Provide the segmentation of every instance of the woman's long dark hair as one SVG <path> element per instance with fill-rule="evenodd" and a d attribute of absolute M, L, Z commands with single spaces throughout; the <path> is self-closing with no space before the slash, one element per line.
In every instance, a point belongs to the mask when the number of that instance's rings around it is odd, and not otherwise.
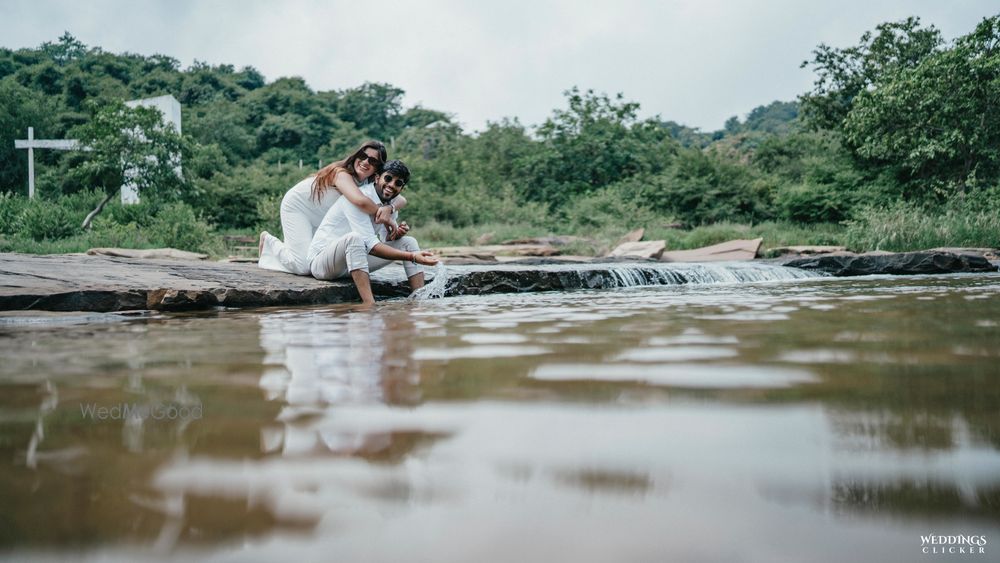
<path fill-rule="evenodd" d="M 366 149 L 376 149 L 383 164 L 387 159 L 387 150 L 382 142 L 371 140 L 364 143 L 348 157 L 342 160 L 331 163 L 318 171 L 312 184 L 311 198 L 318 202 L 321 198 L 324 191 L 334 185 L 336 176 L 342 169 L 354 177 L 354 164 L 359 157 L 367 156 Z M 377 166 L 373 175 L 379 174 L 380 170 Z M 354 178 L 359 182 L 366 178 Z"/>

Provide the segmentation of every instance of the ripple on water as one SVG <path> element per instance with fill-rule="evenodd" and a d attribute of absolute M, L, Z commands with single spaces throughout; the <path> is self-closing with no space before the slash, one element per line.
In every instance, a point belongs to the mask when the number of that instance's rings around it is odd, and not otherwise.
<path fill-rule="evenodd" d="M 614 357 L 614 361 L 651 362 L 671 362 L 728 358 L 738 356 L 738 351 L 732 348 L 709 346 L 673 346 L 669 347 L 636 348 L 627 350 Z"/>
<path fill-rule="evenodd" d="M 494 329 L 507 328 L 514 328 L 518 326 L 518 323 L 514 322 L 483 321 L 473 323 L 473 326 L 480 328 Z"/>
<path fill-rule="evenodd" d="M 825 349 L 819 349 L 815 350 L 799 350 L 782 353 L 779 357 L 780 361 L 795 363 L 811 364 L 812 363 L 850 363 L 858 361 L 858 357 L 856 353 L 847 350 Z"/>
<path fill-rule="evenodd" d="M 685 331 L 680 335 L 668 337 L 652 337 L 646 342 L 651 346 L 695 345 L 708 344 L 739 344 L 739 339 L 735 336 L 731 335 L 719 336 L 705 334 L 700 331 L 690 329 Z"/>
<path fill-rule="evenodd" d="M 788 315 L 783 313 L 765 312 L 758 312 L 749 311 L 745 312 L 731 313 L 725 314 L 703 315 L 694 316 L 698 319 L 709 320 L 751 321 L 776 321 L 789 319 Z"/>
<path fill-rule="evenodd" d="M 444 348 L 424 348 L 415 351 L 413 357 L 419 361 L 445 361 L 462 358 L 491 358 L 504 357 L 504 358 L 544 354 L 550 352 L 548 348 L 532 346 L 475 345 L 475 346 Z"/>
<path fill-rule="evenodd" d="M 521 334 L 505 333 L 472 333 L 461 336 L 462 340 L 471 344 L 513 344 L 525 342 L 529 339 Z"/>
<path fill-rule="evenodd" d="M 658 385 L 692 388 L 777 388 L 816 381 L 814 375 L 807 370 L 762 366 L 744 366 L 689 364 L 633 365 L 626 364 L 605 365 L 564 363 L 542 365 L 529 375 L 534 379 L 550 381 L 580 381 L 584 380 L 599 381 L 637 382 Z"/>

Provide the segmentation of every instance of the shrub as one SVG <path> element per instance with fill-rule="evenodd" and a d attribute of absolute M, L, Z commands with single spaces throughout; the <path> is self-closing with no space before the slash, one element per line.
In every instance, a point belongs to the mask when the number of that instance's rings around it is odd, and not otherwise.
<path fill-rule="evenodd" d="M 79 231 L 83 216 L 77 217 L 69 210 L 56 203 L 37 199 L 29 201 L 17 218 L 16 232 L 34 240 L 47 240 L 65 238 Z"/>
<path fill-rule="evenodd" d="M 689 150 L 680 153 L 668 170 L 659 175 L 631 178 L 628 182 L 638 185 L 638 189 L 649 203 L 662 213 L 673 215 L 688 224 L 707 224 L 722 221 L 747 221 L 754 222 L 773 218 L 772 183 L 753 169 L 711 153 L 707 154 Z"/>
<path fill-rule="evenodd" d="M 283 238 L 283 234 L 280 215 L 280 207 L 283 195 L 273 195 L 275 196 L 263 197 L 257 201 L 256 208 L 258 218 L 256 224 L 257 230 L 265 230 L 276 237 Z"/>
<path fill-rule="evenodd" d="M 697 227 L 689 232 L 685 236 L 682 244 L 687 248 L 698 248 L 712 245 L 736 239 L 748 239 L 757 238 L 757 234 L 753 232 L 749 226 L 727 223 L 716 224 Z"/>
<path fill-rule="evenodd" d="M 144 231 L 151 242 L 157 245 L 191 251 L 204 252 L 210 252 L 217 249 L 218 239 L 213 236 L 212 226 L 197 217 L 193 209 L 186 204 L 178 202 L 164 205 L 155 217 Z"/>
<path fill-rule="evenodd" d="M 299 169 L 295 166 L 287 166 L 280 170 L 276 167 L 259 164 L 250 166 L 234 168 L 230 171 L 215 174 L 210 179 L 198 178 L 193 181 L 191 190 L 184 195 L 184 201 L 204 213 L 207 220 L 223 229 L 240 229 L 255 228 L 262 218 L 257 204 L 268 198 L 277 197 L 278 204 L 286 191 L 315 170 L 308 168 Z"/>
<path fill-rule="evenodd" d="M 649 206 L 641 204 L 635 192 L 631 190 L 629 184 L 617 184 L 593 193 L 571 199 L 561 211 L 568 223 L 578 232 L 614 230 L 626 231 L 652 224 L 657 218 L 655 213 Z"/>
<path fill-rule="evenodd" d="M 0 193 L 0 234 L 14 234 L 18 232 L 20 216 L 29 200 L 27 198 L 7 193 Z"/>
<path fill-rule="evenodd" d="M 81 224 L 85 216 L 92 211 L 106 196 L 106 193 L 98 189 L 89 189 L 67 194 L 59 195 L 54 201 L 75 215 L 79 215 Z M 117 195 L 108 204 L 117 201 Z"/>
<path fill-rule="evenodd" d="M 144 198 L 137 204 L 123 205 L 117 201 L 109 202 L 99 217 L 105 219 L 109 222 L 121 225 L 134 225 L 140 227 L 147 227 L 153 222 L 160 206 L 155 202 L 148 198 Z"/>
<path fill-rule="evenodd" d="M 839 190 L 834 185 L 826 184 L 795 184 L 783 186 L 777 193 L 776 202 L 784 219 L 792 221 L 806 223 L 839 222 L 848 217 L 854 204 L 854 197 L 851 193 Z"/>
<path fill-rule="evenodd" d="M 149 239 L 140 227 L 134 223 L 124 224 L 117 223 L 106 217 L 100 216 L 94 222 L 91 230 L 87 235 L 85 240 L 87 248 L 103 247 L 124 248 L 147 248 L 151 246 Z"/>
<path fill-rule="evenodd" d="M 448 223 L 459 228 L 503 220 L 513 223 L 544 224 L 550 221 L 546 206 L 540 203 L 519 201 L 512 186 L 506 185 L 495 191 L 490 191 L 486 186 L 480 185 L 471 186 L 461 185 L 454 192 L 446 193 L 425 187 L 404 192 L 409 204 L 405 210 L 401 212 L 401 217 L 411 222 L 427 223 L 434 221 Z"/>

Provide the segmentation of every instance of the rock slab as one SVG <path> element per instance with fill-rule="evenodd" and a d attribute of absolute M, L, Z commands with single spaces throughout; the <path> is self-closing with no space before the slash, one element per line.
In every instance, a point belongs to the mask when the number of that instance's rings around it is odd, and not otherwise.
<path fill-rule="evenodd" d="M 350 280 L 329 282 L 257 268 L 256 264 L 169 260 L 148 260 L 104 256 L 0 254 L 0 311 L 33 310 L 103 312 L 146 310 L 172 311 L 218 307 L 254 307 L 323 304 L 360 301 Z M 469 295 L 605 288 L 638 285 L 693 283 L 680 269 L 660 262 L 631 258 L 603 258 L 585 265 L 558 258 L 531 257 L 513 263 L 450 267 L 447 295 Z M 879 274 L 905 275 L 962 272 L 995 272 L 998 268 L 979 255 L 926 252 L 874 255 L 832 255 L 773 263 L 826 272 L 836 276 Z M 401 267 L 391 266 L 372 275 L 373 292 L 380 297 L 401 297 L 410 293 Z"/>
<path fill-rule="evenodd" d="M 834 276 L 857 276 L 881 274 L 898 275 L 912 275 L 975 272 L 994 272 L 998 269 L 984 257 L 970 254 L 958 254 L 947 252 L 921 251 L 919 252 L 855 254 L 836 254 L 797 259 L 782 263 L 786 266 L 825 272 Z"/>
<path fill-rule="evenodd" d="M 664 253 L 667 243 L 663 240 L 655 241 L 629 242 L 622 243 L 612 250 L 609 257 L 632 257 L 657 259 Z"/>
<path fill-rule="evenodd" d="M 148 309 L 172 311 L 227 306 L 235 307 L 334 303 L 359 300 L 351 281 L 326 282 L 307 277 L 264 270 L 253 264 L 246 264 L 172 260 L 149 260 L 102 256 L 74 255 L 33 255 L 0 253 L 0 310 L 32 310 L 105 312 Z M 373 291 L 382 296 L 407 295 L 408 289 L 400 283 L 373 280 Z"/>
<path fill-rule="evenodd" d="M 660 260 L 667 262 L 703 262 L 726 261 L 738 261 L 753 260 L 757 255 L 763 239 L 759 238 L 756 239 L 739 239 L 705 247 L 688 250 L 670 251 L 662 253 Z"/>

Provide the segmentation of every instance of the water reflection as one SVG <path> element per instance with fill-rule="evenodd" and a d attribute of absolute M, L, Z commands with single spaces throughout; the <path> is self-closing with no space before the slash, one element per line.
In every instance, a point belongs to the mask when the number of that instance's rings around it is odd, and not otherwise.
<path fill-rule="evenodd" d="M 97 559 L 129 559 L 133 552 L 223 560 L 292 558 L 482 560 L 561 558 L 584 560 L 912 560 L 926 532 L 994 533 L 1000 520 L 999 329 L 1000 283 L 995 275 L 637 289 L 628 291 L 481 297 L 393 303 L 362 313 L 339 307 L 172 316 L 110 326 L 0 334 L 6 364 L 0 367 L 0 460 L 0 499 L 15 510 L 5 512 L 0 541 L 21 559 L 53 545 L 59 552 L 85 545 Z M 123 400 L 203 407 L 205 417 L 186 421 L 87 421 L 78 414 L 81 401 L 110 405 Z"/>
<path fill-rule="evenodd" d="M 259 318 L 261 347 L 265 350 L 264 372 L 259 383 L 269 399 L 284 404 L 276 422 L 281 425 L 262 428 L 261 442 L 264 453 L 279 452 L 285 456 L 306 456 L 325 452 L 338 454 L 396 458 L 422 441 L 410 433 L 361 434 L 340 430 L 328 417 L 341 405 L 384 403 L 413 404 L 420 400 L 419 374 L 413 352 L 416 327 L 410 316 L 400 311 L 388 311 L 381 314 L 370 312 L 336 315 L 325 312 L 264 315 Z"/>

